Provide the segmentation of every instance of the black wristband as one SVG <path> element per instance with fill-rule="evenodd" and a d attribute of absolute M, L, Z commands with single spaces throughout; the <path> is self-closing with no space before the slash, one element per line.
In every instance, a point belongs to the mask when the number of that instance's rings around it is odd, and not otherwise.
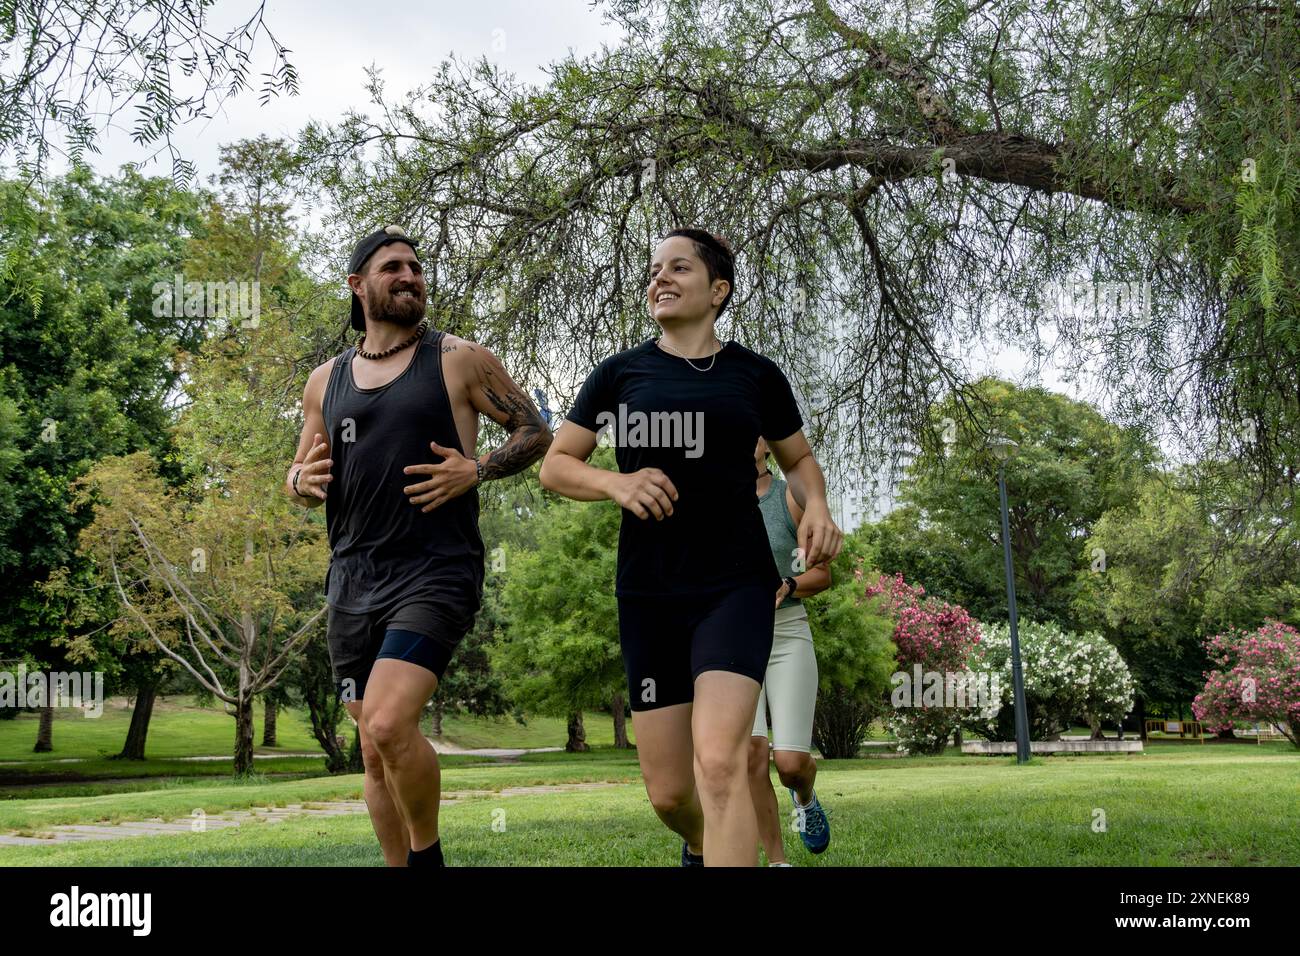
<path fill-rule="evenodd" d="M 783 579 L 786 584 L 788 585 L 789 589 L 786 599 L 794 598 L 795 592 L 797 589 L 797 580 L 792 576 Z"/>
<path fill-rule="evenodd" d="M 301 467 L 294 471 L 293 477 L 291 483 L 292 489 L 295 495 L 299 497 L 305 497 L 299 492 L 298 485 L 298 480 L 302 470 Z"/>

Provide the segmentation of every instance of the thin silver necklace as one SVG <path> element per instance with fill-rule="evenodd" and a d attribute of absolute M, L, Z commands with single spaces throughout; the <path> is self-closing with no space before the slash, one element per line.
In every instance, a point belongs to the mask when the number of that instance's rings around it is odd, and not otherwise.
<path fill-rule="evenodd" d="M 712 355 L 710 363 L 708 367 L 702 369 L 694 366 L 690 359 L 668 344 L 661 338 L 656 340 L 657 344 L 671 351 L 683 359 L 692 368 L 698 372 L 705 372 L 710 371 L 716 361 L 716 356 L 724 346 L 715 336 L 715 341 L 718 346 Z"/>

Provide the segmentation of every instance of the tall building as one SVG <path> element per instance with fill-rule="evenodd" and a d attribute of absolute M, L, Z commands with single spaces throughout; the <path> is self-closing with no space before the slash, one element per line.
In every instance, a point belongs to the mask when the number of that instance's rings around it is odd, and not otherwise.
<path fill-rule="evenodd" d="M 839 527 L 847 533 L 858 529 L 861 525 L 877 521 L 895 508 L 897 504 L 897 482 L 890 476 L 888 467 L 884 467 L 878 471 L 855 468 L 848 469 L 840 479 L 828 475 L 828 499 L 833 517 Z"/>

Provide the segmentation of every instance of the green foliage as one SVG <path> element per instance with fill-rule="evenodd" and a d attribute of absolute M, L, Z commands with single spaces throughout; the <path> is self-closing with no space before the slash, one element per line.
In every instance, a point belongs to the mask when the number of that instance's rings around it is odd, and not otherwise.
<path fill-rule="evenodd" d="M 618 640 L 618 612 L 614 589 L 620 508 L 612 502 L 565 502 L 550 505 L 531 520 L 538 522 L 536 551 L 505 550 L 503 605 L 506 623 L 489 653 L 514 703 L 526 711 L 564 717 L 575 711 L 606 705 L 626 685 Z"/>
<path fill-rule="evenodd" d="M 0 655 L 27 653 L 47 664 L 62 656 L 55 643 L 68 634 L 67 608 L 53 606 L 37 586 L 54 570 L 67 567 L 70 579 L 88 587 L 87 569 L 75 555 L 77 535 L 90 516 L 71 508 L 70 484 L 101 457 L 148 449 L 164 462 L 172 460 L 169 403 L 180 372 L 171 359 L 174 347 L 192 347 L 202 326 L 153 315 L 151 284 L 170 280 L 182 260 L 188 235 L 198 226 L 198 197 L 131 172 L 105 180 L 79 170 L 38 190 L 14 181 L 0 182 L 0 280 L 0 494 L 0 570 L 8 584 L 0 601 Z M 98 599 L 86 594 L 79 617 L 91 630 L 110 612 L 104 605 L 96 622 L 88 605 Z"/>
<path fill-rule="evenodd" d="M 887 574 L 902 574 L 906 580 L 920 583 L 929 595 L 966 608 L 977 618 L 990 618 L 1006 611 L 1005 586 L 993 590 L 987 563 L 989 559 L 986 550 L 971 552 L 945 525 L 922 521 L 921 512 L 915 505 L 902 504 L 873 524 L 863 526 L 859 533 L 871 541 L 877 555 L 874 565 Z"/>
<path fill-rule="evenodd" d="M 890 640 L 894 623 L 880 611 L 880 598 L 866 599 L 863 567 L 868 567 L 869 547 L 862 538 L 850 534 L 841 553 L 831 565 L 832 586 L 804 602 L 816 648 L 819 682 L 817 708 L 814 721 L 814 743 L 825 758 L 853 758 L 872 721 L 885 714 L 890 675 L 894 669 L 894 647 Z"/>
<path fill-rule="evenodd" d="M 985 379 L 975 387 L 974 425 L 964 418 L 954 398 L 940 405 L 934 414 L 935 431 L 950 438 L 922 451 L 910 465 L 901 492 L 903 501 L 912 507 L 886 519 L 879 533 L 882 569 L 921 582 L 930 594 L 964 605 L 978 616 L 1003 618 L 1007 613 L 997 462 L 989 447 L 988 436 L 1001 433 L 1020 444 L 1005 468 L 1017 602 L 1026 617 L 1058 621 L 1068 627 L 1092 623 L 1090 608 L 1078 601 L 1080 572 L 1091 564 L 1080 545 L 1104 511 L 1130 501 L 1140 480 L 1151 468 L 1158 454 L 1138 432 L 1109 424 L 1094 407 L 1041 388 L 1020 388 L 995 379 Z"/>
<path fill-rule="evenodd" d="M 0 159 L 13 155 L 24 174 L 40 176 L 50 153 L 64 153 L 75 167 L 82 167 L 86 154 L 98 152 L 97 140 L 102 128 L 124 112 L 133 117 L 130 133 L 134 142 L 169 152 L 177 184 L 188 182 L 196 172 L 193 162 L 182 157 L 171 139 L 178 126 L 210 114 L 213 108 L 247 89 L 256 66 L 253 57 L 263 37 L 273 53 L 260 75 L 259 98 L 264 105 L 273 96 L 298 93 L 298 76 L 283 47 L 265 22 L 263 6 L 255 4 L 244 22 L 233 21 L 222 34 L 214 29 L 210 0 L 196 4 L 163 0 L 19 2 L 4 0 L 0 12 Z"/>
<path fill-rule="evenodd" d="M 442 713 L 462 713 L 480 717 L 500 716 L 515 710 L 506 690 L 506 682 L 502 675 L 490 665 L 492 650 L 500 642 L 506 629 L 506 619 L 502 608 L 504 575 L 493 570 L 490 556 L 483 591 L 483 599 L 472 628 L 457 649 L 438 687 L 434 705 Z M 504 558 L 503 551 L 498 556 Z"/>
<path fill-rule="evenodd" d="M 1080 600 L 1101 612 L 1107 637 L 1119 648 L 1132 670 L 1140 693 L 1154 701 L 1187 702 L 1200 690 L 1209 663 L 1202 640 L 1228 627 L 1256 627 L 1267 618 L 1300 623 L 1300 565 L 1295 558 L 1300 544 L 1294 526 L 1279 526 L 1263 512 L 1241 523 L 1241 532 L 1225 538 L 1221 529 L 1236 517 L 1209 506 L 1196 489 L 1196 476 L 1185 470 L 1151 476 L 1131 503 L 1108 511 L 1096 522 L 1082 552 L 1104 556 L 1104 563 L 1080 570 Z"/>

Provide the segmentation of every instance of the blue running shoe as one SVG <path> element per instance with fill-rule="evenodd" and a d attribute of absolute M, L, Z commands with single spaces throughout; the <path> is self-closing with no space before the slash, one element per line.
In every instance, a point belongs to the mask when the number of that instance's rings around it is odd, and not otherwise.
<path fill-rule="evenodd" d="M 702 855 L 696 855 L 690 852 L 688 848 L 688 844 L 685 840 L 683 843 L 681 857 L 681 866 L 685 867 L 690 866 L 704 866 L 704 859 Z"/>
<path fill-rule="evenodd" d="M 830 841 L 830 832 L 828 815 L 821 805 L 814 790 L 811 805 L 804 807 L 799 806 L 796 790 L 788 788 L 793 802 L 801 840 L 806 849 L 815 855 L 826 851 Z"/>

